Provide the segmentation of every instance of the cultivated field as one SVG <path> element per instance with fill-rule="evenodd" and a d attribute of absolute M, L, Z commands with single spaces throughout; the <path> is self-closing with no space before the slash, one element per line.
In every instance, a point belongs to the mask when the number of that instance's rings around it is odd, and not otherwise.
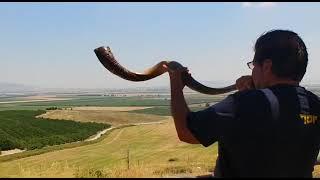
<path fill-rule="evenodd" d="M 96 96 L 80 96 L 76 95 L 72 96 L 71 95 L 66 97 L 64 96 L 58 96 L 54 98 L 60 98 L 61 100 L 50 101 L 30 102 L 24 102 L 6 103 L 0 104 L 0 111 L 3 110 L 44 110 L 51 107 L 67 108 L 76 107 L 170 107 L 170 96 L 166 95 L 142 96 L 124 96 L 119 97 L 95 95 Z M 219 101 L 227 95 L 216 95 L 212 96 L 199 94 L 192 94 L 187 96 L 186 97 L 187 103 L 191 106 L 200 106 L 206 103 L 210 103 Z M 19 98 L 10 98 L 10 101 L 22 101 L 20 96 Z M 9 101 L 8 98 L 4 99 L 0 98 L 0 102 L 5 102 Z M 29 101 L 36 100 L 38 99 L 29 99 Z"/>
<path fill-rule="evenodd" d="M 161 96 L 157 95 L 145 97 L 139 96 L 116 97 L 94 96 L 70 96 L 68 100 L 62 100 L 43 102 L 28 102 L 20 103 L 0 104 L 0 110 L 17 109 L 44 110 L 51 107 L 58 107 L 58 110 L 50 110 L 38 117 L 59 120 L 68 120 L 84 122 L 92 122 L 107 123 L 117 128 L 111 130 L 98 139 L 90 142 L 77 142 L 38 149 L 0 157 L 0 177 L 182 177 L 187 176 L 192 177 L 211 173 L 215 165 L 215 161 L 217 156 L 217 145 L 216 143 L 207 148 L 200 145 L 193 145 L 185 143 L 179 141 L 176 133 L 172 118 L 170 116 L 170 101 L 168 96 Z M 188 104 L 193 111 L 204 109 L 208 103 L 213 104 L 226 96 L 224 95 L 212 96 L 197 94 L 193 94 L 186 97 Z M 320 177 L 320 166 L 315 166 L 314 177 Z M 160 124 L 144 124 L 132 126 L 132 124 L 147 123 L 155 123 L 160 121 Z"/>
<path fill-rule="evenodd" d="M 52 111 L 47 111 L 47 113 L 46 113 L 36 117 L 40 118 L 44 118 L 62 120 L 62 119 L 67 120 L 71 120 L 83 122 L 95 122 L 111 124 L 112 126 L 116 126 L 136 123 L 155 122 L 160 121 L 164 119 L 162 116 L 132 113 L 118 111 L 102 110 L 54 110 Z"/>
<path fill-rule="evenodd" d="M 178 140 L 172 120 L 169 117 L 163 124 L 145 125 L 128 127 L 117 129 L 106 135 L 102 141 L 92 144 L 69 149 L 65 149 L 24 158 L 0 163 L 0 177 L 95 177 L 99 176 L 106 177 L 155 177 L 174 176 L 178 174 L 195 175 L 209 173 L 214 166 L 217 152 L 216 144 L 208 148 L 204 148 L 199 145 L 192 145 L 181 142 Z"/>
<path fill-rule="evenodd" d="M 77 97 L 67 101 L 43 102 L 16 103 L 8 104 L 3 109 L 9 108 L 18 109 L 27 107 L 30 109 L 43 109 L 51 107 L 58 107 L 62 109 L 58 110 L 50 110 L 38 117 L 60 120 L 60 119 L 88 122 L 108 123 L 114 127 L 129 124 L 156 122 L 162 122 L 162 124 L 153 124 L 124 127 L 112 130 L 101 138 L 90 143 L 71 143 L 70 146 L 66 145 L 55 146 L 27 152 L 0 157 L 0 177 L 97 177 L 101 176 L 106 177 L 161 177 L 188 174 L 193 176 L 198 174 L 200 175 L 209 173 L 214 166 L 216 149 L 215 145 L 209 148 L 203 148 L 199 145 L 190 145 L 179 141 L 176 134 L 174 125 L 170 117 L 156 115 L 159 108 L 163 110 L 162 115 L 170 115 L 170 108 L 168 99 L 155 97 L 156 98 L 130 97 L 90 97 Z M 204 103 L 201 99 L 191 98 L 187 100 L 194 105 Z"/>
<path fill-rule="evenodd" d="M 71 109 L 76 110 L 98 110 L 115 111 L 122 111 L 120 112 L 124 111 L 124 112 L 136 110 L 140 110 L 150 108 L 152 107 L 134 107 L 130 106 L 126 107 L 104 107 L 88 106 L 90 107 L 87 106 L 83 107 L 74 107 Z"/>
<path fill-rule="evenodd" d="M 81 123 L 73 121 L 64 120 L 60 121 L 56 121 L 47 119 L 38 119 L 34 117 L 36 116 L 45 113 L 45 111 L 32 111 L 12 110 L 10 111 L 0 111 L 0 150 L 9 150 L 17 148 L 20 149 L 26 149 L 30 150 L 32 149 L 41 148 L 48 145 L 54 145 L 83 140 L 95 134 L 96 132 L 111 127 L 106 123 L 91 123 L 87 122 Z"/>
<path fill-rule="evenodd" d="M 9 98 L 3 99 L 5 98 L 0 99 L 0 104 L 18 103 L 29 102 L 33 102 L 50 101 L 54 101 L 65 100 L 69 100 L 69 98 L 59 98 L 55 96 L 25 96 L 27 97 L 13 98 Z"/>

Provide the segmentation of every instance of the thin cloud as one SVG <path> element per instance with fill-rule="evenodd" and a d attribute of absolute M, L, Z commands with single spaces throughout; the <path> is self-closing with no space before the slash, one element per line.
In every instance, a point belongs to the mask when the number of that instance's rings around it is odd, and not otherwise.
<path fill-rule="evenodd" d="M 251 2 L 243 2 L 242 5 L 244 7 L 250 7 L 254 4 Z"/>
<path fill-rule="evenodd" d="M 272 7 L 276 5 L 276 3 L 274 2 L 262 2 L 258 5 L 261 7 Z"/>
<path fill-rule="evenodd" d="M 274 2 L 243 2 L 242 5 L 244 7 L 258 7 L 263 8 L 272 7 L 276 5 L 276 3 Z"/>

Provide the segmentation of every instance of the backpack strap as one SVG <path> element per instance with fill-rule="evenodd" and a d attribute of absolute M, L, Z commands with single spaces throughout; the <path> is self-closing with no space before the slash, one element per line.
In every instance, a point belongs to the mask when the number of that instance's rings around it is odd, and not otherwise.
<path fill-rule="evenodd" d="M 270 104 L 270 107 L 273 119 L 275 119 L 275 120 L 279 118 L 279 104 L 278 99 L 272 91 L 273 90 L 271 90 L 267 88 L 263 89 L 260 89 L 260 91 L 262 91 L 267 98 Z"/>

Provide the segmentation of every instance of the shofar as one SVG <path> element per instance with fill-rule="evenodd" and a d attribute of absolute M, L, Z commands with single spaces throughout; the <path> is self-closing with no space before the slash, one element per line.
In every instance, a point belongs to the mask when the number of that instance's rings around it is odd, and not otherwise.
<path fill-rule="evenodd" d="M 162 67 L 163 64 L 167 64 L 170 69 L 174 69 L 178 68 L 183 67 L 181 64 L 175 61 L 162 61 L 152 67 L 148 69 L 143 73 L 132 72 L 121 66 L 118 62 L 114 57 L 109 47 L 106 48 L 103 46 L 98 48 L 94 49 L 94 51 L 99 60 L 103 65 L 107 69 L 114 74 L 124 79 L 131 81 L 145 81 L 156 77 L 166 72 Z M 182 76 L 184 82 L 186 86 L 195 91 L 205 94 L 215 95 L 216 94 L 221 94 L 236 90 L 235 84 L 233 85 L 221 88 L 213 88 L 205 86 L 197 81 L 189 74 L 186 71 Z"/>

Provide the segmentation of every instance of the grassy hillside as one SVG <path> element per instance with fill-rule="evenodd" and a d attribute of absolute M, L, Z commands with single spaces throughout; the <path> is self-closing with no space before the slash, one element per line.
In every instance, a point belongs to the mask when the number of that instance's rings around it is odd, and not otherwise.
<path fill-rule="evenodd" d="M 38 119 L 34 117 L 46 112 L 44 111 L 25 111 L 20 110 L 18 111 L 0 111 L 0 146 L 1 150 L 7 150 L 16 148 L 23 149 L 30 149 L 41 148 L 47 145 L 63 144 L 64 143 L 76 141 L 83 140 L 93 135 L 98 131 L 110 127 L 110 125 L 106 124 L 87 122 L 89 123 L 82 123 L 71 121 L 64 120 L 58 121 L 46 119 Z"/>
<path fill-rule="evenodd" d="M 86 97 L 80 101 L 76 100 L 73 101 L 74 105 L 81 106 L 85 106 L 89 104 L 97 106 L 101 105 L 112 106 L 130 106 L 132 102 L 135 106 L 150 105 L 155 106 L 152 108 L 144 109 L 127 112 L 116 112 L 104 110 L 59 110 L 51 111 L 43 117 L 49 118 L 74 120 L 84 122 L 89 122 L 91 121 L 116 125 L 145 122 L 150 122 L 161 121 L 162 124 L 131 126 L 112 130 L 106 134 L 100 139 L 90 142 L 73 143 L 42 148 L 11 155 L 0 157 L 0 178 L 7 177 L 160 177 L 191 176 L 202 175 L 210 173 L 214 168 L 217 155 L 217 144 L 214 144 L 207 148 L 200 145 L 193 145 L 185 143 L 179 141 L 171 117 L 162 117 L 156 115 L 170 115 L 170 107 L 161 100 L 161 103 L 150 103 L 158 100 L 155 99 L 151 101 L 137 98 L 133 98 L 129 101 L 124 100 L 132 97 L 104 97 L 100 99 L 97 97 Z M 223 97 L 213 97 L 208 99 L 204 96 L 197 95 L 189 97 L 189 104 L 193 102 L 196 103 L 213 102 Z M 67 106 L 73 103 L 49 102 L 45 105 L 44 102 L 30 103 L 29 108 L 58 106 L 63 105 Z M 316 166 L 313 175 L 320 178 L 320 166 Z M 25 111 L 24 117 L 31 117 L 27 113 L 34 112 L 33 117 L 42 111 Z M 196 105 L 190 108 L 195 111 L 205 107 Z M 56 123 L 66 121 L 64 120 L 52 120 Z M 0 130 L 4 127 L 0 118 Z M 11 108 L 16 108 L 13 104 Z M 103 103 L 103 99 L 107 101 Z M 72 123 L 77 122 L 68 121 Z"/>
<path fill-rule="evenodd" d="M 217 155 L 217 143 L 205 148 L 200 145 L 194 145 L 183 143 L 178 140 L 172 120 L 171 119 L 161 124 L 134 126 L 114 130 L 97 143 L 86 145 L 84 146 L 58 150 L 42 154 L 15 160 L 0 163 L 0 178 L 9 177 L 169 177 L 202 175 L 210 173 L 214 168 Z M 320 166 L 315 166 L 314 176 L 319 178 L 320 172 Z"/>
<path fill-rule="evenodd" d="M 133 126 L 114 130 L 102 140 L 94 144 L 69 149 L 65 149 L 11 161 L 0 163 L 0 177 L 161 177 L 174 176 L 178 174 L 184 174 L 199 175 L 209 173 L 215 165 L 215 161 L 217 154 L 217 148 L 216 144 L 204 149 L 201 145 L 194 145 L 183 143 L 178 140 L 172 119 L 171 118 L 160 124 Z"/>

